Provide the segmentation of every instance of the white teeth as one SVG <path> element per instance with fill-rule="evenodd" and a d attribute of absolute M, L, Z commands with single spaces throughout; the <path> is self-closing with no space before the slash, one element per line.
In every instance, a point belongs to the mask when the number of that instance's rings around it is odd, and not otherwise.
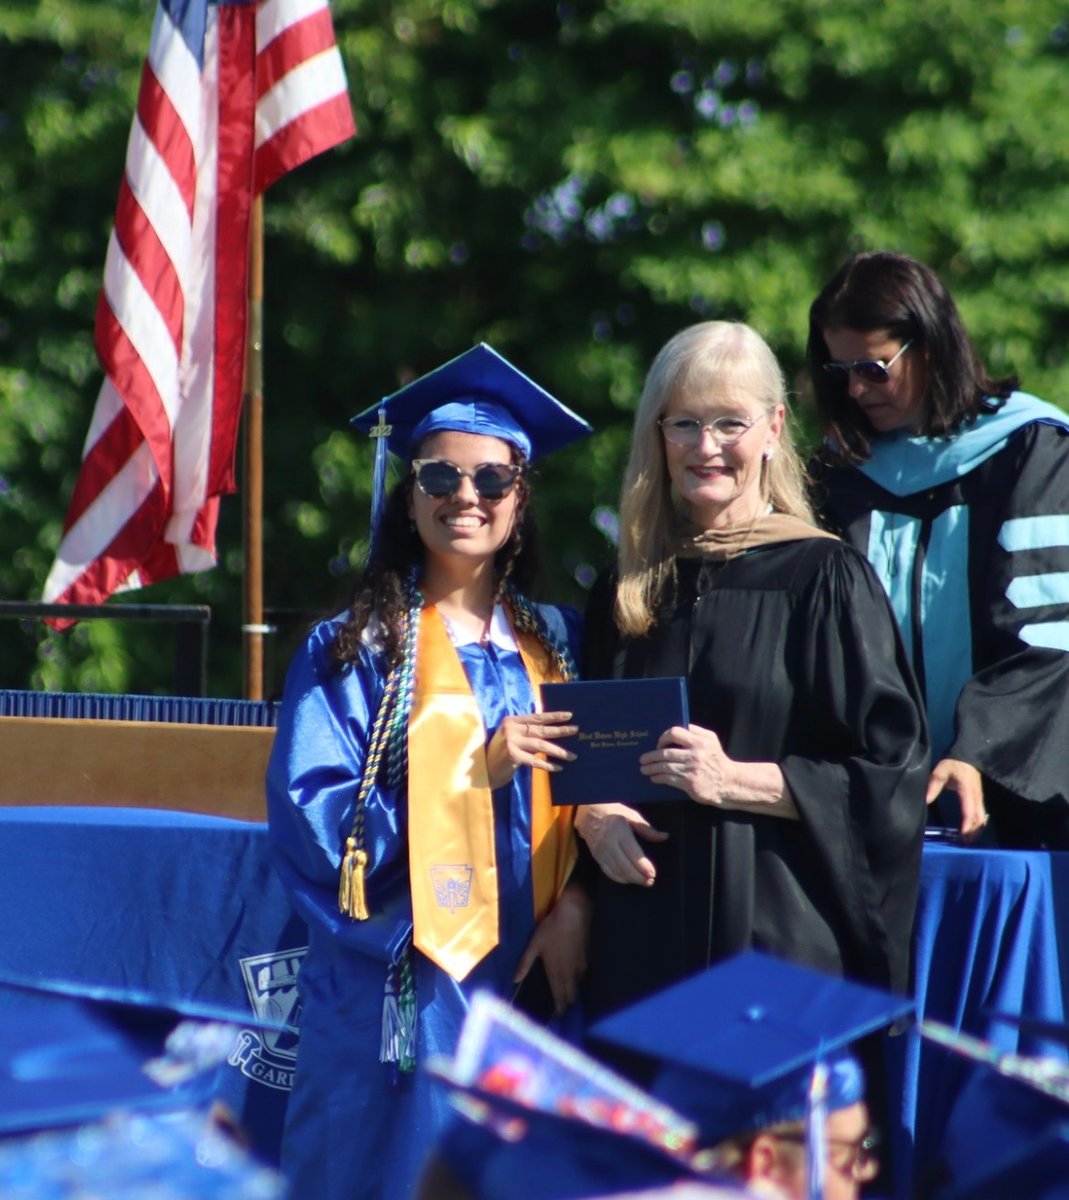
<path fill-rule="evenodd" d="M 450 527 L 461 528 L 478 528 L 482 523 L 478 518 L 472 517 L 447 517 L 443 519 L 445 524 Z"/>

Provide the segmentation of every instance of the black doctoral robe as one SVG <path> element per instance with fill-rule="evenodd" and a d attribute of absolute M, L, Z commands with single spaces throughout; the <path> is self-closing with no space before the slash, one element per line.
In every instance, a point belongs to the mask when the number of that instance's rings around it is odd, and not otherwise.
<path fill-rule="evenodd" d="M 621 639 L 612 617 L 613 582 L 605 576 L 596 583 L 587 612 L 584 675 L 589 678 L 685 675 L 688 683 L 690 721 L 717 732 L 730 758 L 779 763 L 801 816 L 799 820 L 721 810 L 684 799 L 643 808 L 650 823 L 670 834 L 666 842 L 645 845 L 658 874 L 653 887 L 613 884 L 588 860 L 579 878 L 593 894 L 594 916 L 585 1005 L 592 1019 L 751 946 L 824 970 L 904 991 L 909 985 L 911 937 L 925 819 L 928 742 L 919 698 L 885 594 L 862 556 L 840 541 L 814 538 L 765 546 L 725 562 L 679 559 L 676 593 L 648 637 Z"/>
<path fill-rule="evenodd" d="M 968 761 L 984 775 L 985 802 L 1002 846 L 1069 848 L 1069 416 L 1029 396 L 1016 392 L 1001 408 L 985 413 L 951 439 L 874 437 L 872 459 L 857 468 L 810 464 L 822 513 L 827 525 L 868 556 L 889 595 L 926 701 L 934 755 Z M 957 822 L 956 801 L 942 812 L 945 824 Z"/>

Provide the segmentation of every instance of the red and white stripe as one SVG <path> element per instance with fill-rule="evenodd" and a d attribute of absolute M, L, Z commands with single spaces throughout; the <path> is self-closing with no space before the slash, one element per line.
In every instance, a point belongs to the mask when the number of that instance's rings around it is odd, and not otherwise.
<path fill-rule="evenodd" d="M 355 133 L 346 82 L 326 0 L 264 0 L 260 3 L 205 4 L 202 64 L 185 31 L 172 20 L 169 0 L 160 0 L 129 141 L 96 320 L 96 348 L 106 376 L 95 407 L 58 554 L 45 586 L 44 600 L 59 603 L 99 603 L 114 593 L 215 565 L 215 531 L 220 496 L 232 491 L 246 352 L 249 223 L 253 196 L 288 171 Z"/>

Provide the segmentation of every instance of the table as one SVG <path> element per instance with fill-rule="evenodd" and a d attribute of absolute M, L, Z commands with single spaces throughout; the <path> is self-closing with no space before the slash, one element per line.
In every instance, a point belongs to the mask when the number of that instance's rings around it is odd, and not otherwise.
<path fill-rule="evenodd" d="M 0 809 L 0 843 L 4 850 L 0 879 L 0 971 L 40 979 L 103 986 L 226 1007 L 279 1020 L 295 1014 L 297 970 L 306 945 L 305 926 L 294 915 L 270 865 L 265 825 L 217 817 L 150 809 L 29 807 Z M 227 1103 L 266 1162 L 277 1162 L 279 1136 L 295 1061 L 296 1037 L 243 1028 L 230 1065 L 223 1070 L 217 1097 Z M 0 988 L 0 1020 L 4 1010 L 4 991 Z"/>
<path fill-rule="evenodd" d="M 994 1018 L 994 1013 L 1024 1014 L 1062 1023 L 1069 980 L 1069 853 L 1006 851 L 931 845 L 924 848 L 915 935 L 915 991 L 919 1016 L 936 1020 L 988 1040 L 1005 1051 L 1066 1056 L 1066 1047 L 1030 1035 Z M 938 1158 L 940 1143 L 958 1091 L 971 1069 L 970 1064 L 935 1045 L 913 1036 L 901 1040 L 902 1125 L 894 1146 L 896 1167 L 908 1164 L 915 1179 L 921 1179 Z M 907 1196 L 906 1181 L 896 1178 L 896 1194 Z"/>

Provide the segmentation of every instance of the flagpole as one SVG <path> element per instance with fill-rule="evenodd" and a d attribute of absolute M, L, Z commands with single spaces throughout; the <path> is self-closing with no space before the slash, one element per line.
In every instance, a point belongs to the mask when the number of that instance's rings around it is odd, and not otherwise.
<path fill-rule="evenodd" d="M 264 258 L 263 237 L 263 193 L 254 196 L 250 223 L 249 298 L 245 396 L 243 405 L 244 441 L 243 531 L 244 551 L 243 600 L 244 693 L 246 700 L 264 699 L 263 662 L 263 639 L 268 630 L 264 623 L 263 604 L 263 557 L 262 534 L 263 480 L 263 363 L 262 359 Z"/>

